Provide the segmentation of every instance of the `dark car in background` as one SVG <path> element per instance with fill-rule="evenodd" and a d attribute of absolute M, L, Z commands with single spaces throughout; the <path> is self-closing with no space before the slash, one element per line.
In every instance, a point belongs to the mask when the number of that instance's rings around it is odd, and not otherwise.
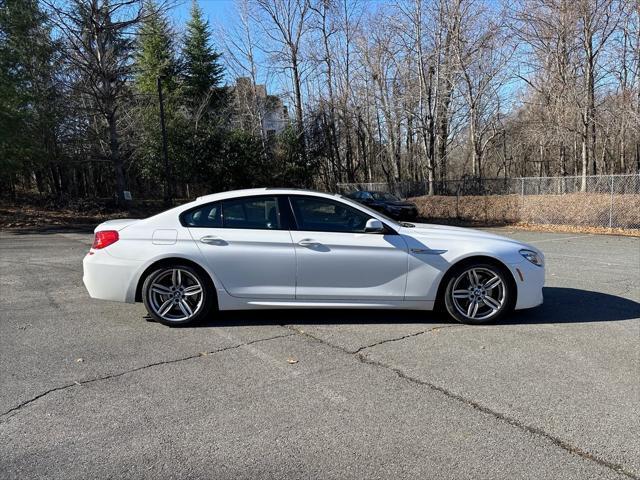
<path fill-rule="evenodd" d="M 418 215 L 418 210 L 416 204 L 399 198 L 393 194 L 385 192 L 367 191 L 362 190 L 350 193 L 346 196 L 359 202 L 394 219 L 405 220 L 415 220 Z"/>

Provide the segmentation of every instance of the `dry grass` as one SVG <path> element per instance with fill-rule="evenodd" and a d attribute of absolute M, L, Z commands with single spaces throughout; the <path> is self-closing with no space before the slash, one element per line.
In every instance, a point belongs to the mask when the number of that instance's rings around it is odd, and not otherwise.
<path fill-rule="evenodd" d="M 613 200 L 613 213 L 610 217 L 611 196 L 607 194 L 591 194 L 576 193 L 560 195 L 526 195 L 524 198 L 518 195 L 456 196 L 424 196 L 411 199 L 417 204 L 422 217 L 440 221 L 453 221 L 487 225 L 504 224 L 518 224 L 528 228 L 535 227 L 567 231 L 585 231 L 595 233 L 611 233 L 640 235 L 640 195 L 614 195 Z"/>
<path fill-rule="evenodd" d="M 115 213 L 93 213 L 79 214 L 77 211 L 69 209 L 49 210 L 31 206 L 18 206 L 9 205 L 5 206 L 0 206 L 0 229 L 37 229 L 67 227 L 82 227 L 91 228 L 106 220 L 126 216 L 125 214 Z"/>
<path fill-rule="evenodd" d="M 99 201 L 86 202 L 72 205 L 62 205 L 45 201 L 38 202 L 37 199 L 24 199 L 20 201 L 11 202 L 7 201 L 0 202 L 0 229 L 11 229 L 22 230 L 27 229 L 40 230 L 66 228 L 77 228 L 90 229 L 107 220 L 121 218 L 143 218 L 159 212 L 166 208 L 162 206 L 161 202 L 139 202 L 126 210 L 121 210 Z"/>
<path fill-rule="evenodd" d="M 629 229 L 602 227 L 577 226 L 567 225 L 551 225 L 539 224 L 518 223 L 514 224 L 510 224 L 509 227 L 520 230 L 528 230 L 546 232 L 578 233 L 615 235 L 640 237 L 640 229 Z"/>

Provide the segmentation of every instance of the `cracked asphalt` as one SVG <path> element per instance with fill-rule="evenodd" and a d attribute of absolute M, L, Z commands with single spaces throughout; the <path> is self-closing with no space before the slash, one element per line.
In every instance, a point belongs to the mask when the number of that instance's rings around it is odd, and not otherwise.
<path fill-rule="evenodd" d="M 90 300 L 82 284 L 81 261 L 91 242 L 91 235 L 79 233 L 0 234 L 0 478 L 216 478 L 300 478 L 577 479 L 640 478 L 640 238 L 518 231 L 506 228 L 497 232 L 540 246 L 548 260 L 544 306 L 515 314 L 502 324 L 481 327 L 456 324 L 439 315 L 426 312 L 344 311 L 288 311 L 223 313 L 195 328 L 170 328 L 145 320 L 144 307 Z"/>

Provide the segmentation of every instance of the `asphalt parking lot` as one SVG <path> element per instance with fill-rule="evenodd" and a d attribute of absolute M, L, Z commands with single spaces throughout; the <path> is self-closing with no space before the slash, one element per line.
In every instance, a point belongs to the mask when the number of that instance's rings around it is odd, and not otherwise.
<path fill-rule="evenodd" d="M 169 328 L 146 320 L 143 305 L 129 305 L 90 300 L 82 284 L 81 261 L 91 242 L 91 235 L 78 233 L 0 234 L 0 478 L 234 478 L 434 478 L 441 479 L 640 478 L 640 238 L 517 231 L 506 228 L 498 232 L 539 246 L 547 256 L 547 285 L 544 306 L 516 314 L 503 324 L 479 327 L 456 324 L 429 312 L 307 311 L 226 313 L 197 328 Z"/>

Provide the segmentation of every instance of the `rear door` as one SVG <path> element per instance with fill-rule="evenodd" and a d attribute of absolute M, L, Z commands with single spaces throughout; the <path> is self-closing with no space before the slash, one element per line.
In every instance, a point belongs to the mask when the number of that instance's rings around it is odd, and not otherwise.
<path fill-rule="evenodd" d="M 342 202 L 324 197 L 291 195 L 290 200 L 297 226 L 291 233 L 297 255 L 297 277 L 296 298 L 302 300 L 404 300 L 408 262 L 407 246 L 402 236 L 390 231 L 386 234 L 365 232 L 365 225 L 371 216 Z"/>
<path fill-rule="evenodd" d="M 283 299 L 295 299 L 296 258 L 290 233 L 281 213 L 278 196 L 264 196 L 242 197 L 216 202 L 195 208 L 182 215 L 182 223 L 188 227 L 192 237 L 198 245 L 208 265 L 229 294 L 237 297 Z"/>

